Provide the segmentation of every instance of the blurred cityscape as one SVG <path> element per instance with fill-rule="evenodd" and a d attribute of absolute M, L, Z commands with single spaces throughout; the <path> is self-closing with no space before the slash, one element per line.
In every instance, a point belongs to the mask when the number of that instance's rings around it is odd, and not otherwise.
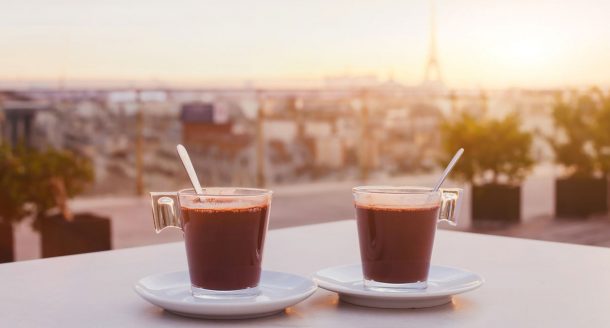
<path fill-rule="evenodd" d="M 500 116 L 516 111 L 525 117 L 524 128 L 536 135 L 533 152 L 545 179 L 534 179 L 528 195 L 535 196 L 524 211 L 527 218 L 552 215 L 551 188 L 544 190 L 551 181 L 553 153 L 545 138 L 553 134 L 552 111 L 554 100 L 560 90 L 542 90 L 452 91 L 436 88 L 403 86 L 393 81 L 374 82 L 363 86 L 360 79 L 342 79 L 321 90 L 45 90 L 5 91 L 1 93 L 2 114 L 1 129 L 4 140 L 15 144 L 23 139 L 32 147 L 52 147 L 72 150 L 91 159 L 94 164 L 95 179 L 90 188 L 73 203 L 76 210 L 102 213 L 113 219 L 113 247 L 124 247 L 181 239 L 180 233 L 167 233 L 157 236 L 151 231 L 148 200 L 137 197 L 150 191 L 177 190 L 188 186 L 187 178 L 175 152 L 175 144 L 182 143 L 188 148 L 202 184 L 218 186 L 262 186 L 277 190 L 271 227 L 284 227 L 353 217 L 349 190 L 353 185 L 370 183 L 431 185 L 439 172 L 441 145 L 439 129 L 443 118 L 459 112 L 468 112 L 478 116 Z M 20 230 L 22 244 L 36 245 L 36 237 L 24 225 Z M 465 211 L 459 229 L 471 228 L 469 203 L 465 201 Z M 35 248 L 21 251 L 18 258 L 25 259 L 39 256 Z M 309 201 L 318 205 L 317 210 L 310 208 Z M 536 195 L 541 190 L 547 193 Z"/>
<path fill-rule="evenodd" d="M 173 190 L 183 185 L 183 169 L 176 160 L 175 145 L 181 143 L 189 149 L 201 178 L 207 185 L 224 186 L 264 186 L 316 181 L 365 180 L 378 175 L 396 176 L 438 169 L 441 120 L 455 113 L 468 112 L 478 117 L 503 115 L 516 112 L 525 118 L 523 128 L 535 134 L 534 151 L 536 161 L 541 163 L 553 161 L 552 150 L 545 139 L 553 135 L 552 108 L 560 90 L 447 90 L 425 87 L 406 87 L 392 80 L 379 82 L 357 78 L 329 79 L 329 88 L 314 90 L 41 90 L 7 91 L 0 93 L 2 113 L 0 127 L 4 138 L 14 144 L 23 138 L 30 146 L 69 149 L 85 155 L 94 161 L 95 180 L 88 194 L 103 195 L 131 195 L 153 190 Z"/>

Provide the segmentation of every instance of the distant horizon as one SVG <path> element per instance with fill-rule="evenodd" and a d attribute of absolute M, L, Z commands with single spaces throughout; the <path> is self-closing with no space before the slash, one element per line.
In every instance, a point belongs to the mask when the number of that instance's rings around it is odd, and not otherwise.
<path fill-rule="evenodd" d="M 118 79 L 78 79 L 61 81 L 56 79 L 18 80 L 12 80 L 0 79 L 0 90 L 34 90 L 38 89 L 49 90 L 74 90 L 135 89 L 147 89 L 151 90 L 168 89 L 178 90 L 183 89 L 234 89 L 238 90 L 251 89 L 267 89 L 271 90 L 292 89 L 334 89 L 328 84 L 328 79 L 337 78 L 352 78 L 357 79 L 363 76 L 334 76 L 315 79 L 274 79 L 252 80 L 248 79 L 238 80 L 221 79 L 213 81 L 174 81 L 152 80 Z M 537 86 L 524 86 L 518 85 L 487 87 L 482 85 L 459 87 L 446 86 L 447 90 L 509 90 L 513 89 L 532 90 L 555 90 L 586 89 L 594 87 L 610 91 L 610 84 L 584 84 Z M 376 83 L 369 85 L 369 87 L 382 85 L 389 82 L 397 83 L 407 88 L 415 88 L 422 87 L 422 83 L 414 83 L 410 84 L 399 80 L 387 78 L 380 78 L 375 76 L 367 75 L 376 78 Z M 357 88 L 366 86 L 351 85 L 346 88 Z"/>

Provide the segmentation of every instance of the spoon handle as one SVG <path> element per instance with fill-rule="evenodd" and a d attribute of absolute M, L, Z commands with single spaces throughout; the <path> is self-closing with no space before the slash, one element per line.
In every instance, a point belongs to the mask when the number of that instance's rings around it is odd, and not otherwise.
<path fill-rule="evenodd" d="M 177 144 L 177 150 L 178 154 L 181 159 L 188 176 L 197 194 L 202 194 L 203 192 L 192 163 L 186 149 L 182 144 Z"/>
<path fill-rule="evenodd" d="M 460 148 L 456 153 L 444 171 L 434 188 L 435 191 L 439 190 L 440 187 L 457 162 L 460 158 L 464 151 L 464 149 Z"/>

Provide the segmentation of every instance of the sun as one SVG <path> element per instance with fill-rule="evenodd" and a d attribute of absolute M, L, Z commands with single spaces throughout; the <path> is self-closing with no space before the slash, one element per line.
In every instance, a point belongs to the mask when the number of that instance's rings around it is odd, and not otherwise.
<path fill-rule="evenodd" d="M 534 64 L 542 62 L 546 58 L 548 58 L 548 48 L 545 48 L 543 43 L 538 40 L 526 39 L 520 39 L 516 40 L 512 40 L 506 44 L 505 53 L 506 57 L 515 61 L 522 64 Z"/>
<path fill-rule="evenodd" d="M 494 45 L 491 51 L 497 65 L 514 71 L 513 73 L 522 75 L 529 71 L 539 74 L 546 73 L 557 64 L 561 55 L 563 46 L 560 37 L 551 31 L 534 26 L 522 26 L 503 31 L 496 35 Z"/>

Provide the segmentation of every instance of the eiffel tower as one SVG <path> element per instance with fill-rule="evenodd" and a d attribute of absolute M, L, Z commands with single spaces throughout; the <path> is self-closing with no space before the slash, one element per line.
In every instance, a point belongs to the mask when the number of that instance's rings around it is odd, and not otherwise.
<path fill-rule="evenodd" d="M 443 88 L 444 86 L 442 79 L 440 67 L 437 56 L 436 32 L 435 13 L 435 7 L 434 0 L 430 0 L 430 27 L 429 52 L 427 61 L 425 71 L 424 79 L 422 85 L 432 87 Z"/>

